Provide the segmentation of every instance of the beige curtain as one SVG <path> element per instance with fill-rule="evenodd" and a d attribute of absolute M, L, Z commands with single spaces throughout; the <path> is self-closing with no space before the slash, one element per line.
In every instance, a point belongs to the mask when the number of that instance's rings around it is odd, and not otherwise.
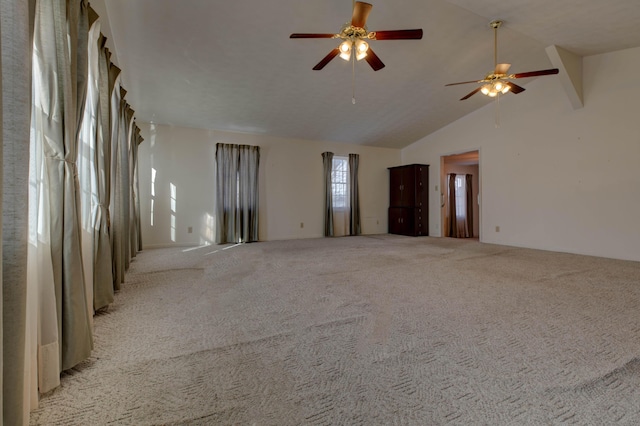
<path fill-rule="evenodd" d="M 129 245 L 130 258 L 134 258 L 137 253 L 137 232 L 136 209 L 136 200 L 137 194 L 135 188 L 135 168 L 137 157 L 137 134 L 138 132 L 136 128 L 135 122 L 132 122 L 132 129 L 129 148 L 129 157 L 130 159 L 129 166 L 130 195 L 129 223 L 130 229 L 128 247 Z"/>
<path fill-rule="evenodd" d="M 131 234 L 137 232 L 135 224 L 134 175 L 135 167 L 132 163 L 136 160 L 137 146 L 136 142 L 139 131 L 134 120 L 134 112 L 125 100 L 126 90 L 121 86 L 119 77 L 116 77 L 112 96 L 112 105 L 111 186 L 110 210 L 112 251 L 114 270 L 114 285 L 116 290 L 120 289 L 120 284 L 124 282 L 125 273 L 128 269 L 135 250 Z M 119 73 L 119 70 L 114 69 L 114 73 Z"/>
<path fill-rule="evenodd" d="M 137 233 L 137 250 L 140 251 L 143 249 L 142 227 L 141 224 L 141 207 L 139 177 L 139 167 L 138 160 L 139 156 L 138 153 L 139 145 L 145 140 L 142 136 L 139 128 L 137 128 L 137 144 L 136 149 L 135 170 L 134 175 L 135 179 L 136 203 L 136 211 Z"/>
<path fill-rule="evenodd" d="M 126 92 L 118 82 L 114 90 L 117 94 L 117 103 L 112 104 L 117 108 L 112 111 L 117 122 L 116 140 L 112 139 L 112 192 L 110 210 L 112 225 L 111 229 L 113 242 L 114 281 L 116 290 L 120 290 L 120 284 L 124 282 L 126 270 L 128 266 L 129 222 L 129 181 L 128 150 L 130 133 L 130 121 L 128 117 L 128 105 L 124 99 Z"/>
<path fill-rule="evenodd" d="M 0 99 L 0 138 L 2 142 L 0 154 L 1 165 L 0 190 L 2 205 L 1 229 L 2 243 L 1 284 L 2 300 L 0 304 L 0 363 L 2 370 L 0 393 L 0 405 L 2 409 L 2 425 L 28 425 L 28 411 L 31 407 L 31 378 L 35 373 L 30 356 L 30 338 L 27 320 L 27 273 L 28 221 L 27 215 L 29 179 L 29 122 L 31 102 L 31 67 L 32 3 L 28 1 L 12 0 L 0 0 L 0 66 L 1 72 L 0 86 L 2 95 Z"/>
<path fill-rule="evenodd" d="M 117 178 L 117 172 L 116 168 L 117 164 L 117 149 L 119 145 L 119 140 L 121 132 L 121 99 L 120 82 L 121 70 L 110 62 L 108 71 L 109 79 L 110 128 L 110 150 L 109 167 L 110 171 L 109 200 L 108 214 L 109 218 L 109 232 L 112 262 L 113 286 L 115 291 L 120 289 L 121 278 L 117 267 L 120 257 L 120 253 L 116 246 L 116 239 L 117 241 L 114 213 L 115 208 L 114 204 Z"/>
<path fill-rule="evenodd" d="M 129 269 L 131 257 L 131 242 L 130 237 L 132 229 L 131 224 L 131 190 L 132 186 L 131 177 L 132 173 L 131 168 L 131 149 L 134 132 L 134 112 L 126 102 L 124 119 L 125 117 L 126 138 L 121 148 L 121 177 L 120 175 L 122 190 L 122 198 L 121 213 L 122 223 L 121 223 L 123 234 L 122 247 L 124 262 L 124 271 Z"/>
<path fill-rule="evenodd" d="M 42 60 L 40 67 L 44 97 L 40 110 L 43 114 L 40 132 L 44 154 L 44 167 L 48 184 L 51 254 L 55 287 L 57 320 L 60 343 L 60 370 L 70 369 L 89 356 L 92 348 L 92 337 L 88 312 L 81 252 L 78 189 L 76 161 L 77 145 L 85 93 L 86 78 L 79 63 L 86 63 L 86 54 L 73 39 L 86 30 L 88 18 L 86 1 L 41 0 L 37 6 L 36 47 Z"/>
<path fill-rule="evenodd" d="M 108 131 L 108 127 L 103 124 L 108 122 L 108 76 L 106 54 L 103 44 L 105 39 L 100 33 L 100 21 L 93 23 L 89 35 L 89 74 L 86 106 L 81 148 L 78 162 L 80 170 L 80 181 L 82 186 L 83 238 L 83 257 L 88 291 L 93 295 L 88 304 L 94 312 L 109 305 L 114 298 L 111 252 L 108 231 L 108 216 L 105 201 L 105 189 L 108 185 L 109 175 L 105 160 L 105 150 L 108 150 L 109 142 L 104 136 Z M 90 19 L 97 19 L 97 15 L 90 9 Z M 103 111 L 106 110 L 106 119 Z M 106 97 L 107 102 L 103 103 Z"/>
<path fill-rule="evenodd" d="M 94 272 L 93 280 L 94 284 L 94 297 L 93 306 L 96 311 L 109 305 L 114 299 L 114 286 L 112 254 L 109 225 L 109 211 L 111 184 L 111 119 L 110 109 L 111 105 L 110 80 L 110 55 L 105 46 L 106 38 L 101 34 L 99 38 L 98 77 L 97 123 L 96 143 L 94 155 L 97 176 L 95 192 L 96 197 L 95 204 L 93 228 Z"/>
<path fill-rule="evenodd" d="M 12 177 L 4 180 L 3 235 L 3 302 L 0 306 L 2 332 L 3 389 L 2 394 L 4 424 L 28 424 L 28 409 L 37 407 L 38 391 L 45 393 L 59 385 L 60 372 L 74 366 L 89 356 L 92 348 L 91 314 L 96 305 L 98 309 L 112 302 L 114 285 L 109 211 L 112 169 L 112 134 L 125 142 L 122 161 L 124 177 L 123 195 L 130 198 L 130 163 L 137 155 L 129 151 L 127 138 L 139 133 L 131 121 L 125 122 L 123 92 L 118 81 L 119 69 L 110 64 L 108 51 L 96 25 L 89 34 L 89 8 L 86 0 L 34 0 L 30 2 L 15 0 L 0 0 L 2 8 L 2 46 L 3 120 L 2 140 L 4 147 L 3 175 Z M 24 245 L 24 267 L 20 268 L 19 246 Z M 31 137 L 29 151 L 25 149 L 29 135 L 29 117 L 31 117 Z M 121 231 L 122 239 L 130 247 L 128 231 Z M 24 271 L 24 286 L 19 283 L 19 271 Z M 98 16 L 93 12 L 90 22 L 94 23 Z M 30 31 L 30 16 L 34 21 Z"/>
<path fill-rule="evenodd" d="M 114 291 L 118 291 L 124 279 L 124 267 L 121 250 L 120 251 L 122 237 L 121 233 L 121 229 L 118 225 L 121 220 L 118 216 L 118 210 L 120 205 L 119 198 L 121 191 L 118 175 L 119 170 L 118 151 L 121 144 L 120 140 L 124 132 L 123 126 L 122 105 L 123 102 L 120 85 L 120 69 L 111 64 L 109 73 L 111 88 L 111 150 L 110 171 L 111 179 L 109 212 L 110 224 L 110 237 L 112 252 L 113 278 Z"/>
<path fill-rule="evenodd" d="M 97 17 L 91 8 L 89 9 L 92 25 L 88 35 L 89 40 L 88 47 L 88 72 L 85 108 L 79 136 L 77 165 L 78 169 L 78 179 L 80 186 L 80 204 L 82 232 L 82 256 L 89 318 L 92 318 L 94 311 L 94 262 L 94 234 L 95 212 L 97 204 L 97 173 L 95 159 L 98 120 L 97 118 L 99 97 L 98 90 L 98 40 L 100 33 L 100 23 L 95 21 Z"/>
<path fill-rule="evenodd" d="M 139 185 L 138 174 L 138 147 L 143 139 L 140 133 L 140 129 L 135 124 L 131 146 L 131 203 L 131 209 L 130 220 L 131 230 L 130 235 L 131 253 L 132 257 L 135 257 L 138 251 L 142 250 L 141 222 L 140 213 Z"/>
<path fill-rule="evenodd" d="M 46 392 L 59 385 L 59 375 L 61 367 L 58 314 L 51 249 L 51 222 L 49 196 L 51 189 L 46 168 L 44 145 L 48 133 L 60 133 L 60 124 L 49 117 L 55 113 L 50 110 L 57 100 L 50 98 L 49 82 L 48 77 L 56 72 L 47 61 L 55 52 L 52 18 L 53 8 L 42 9 L 39 3 L 35 19 L 33 71 L 33 100 L 31 116 L 29 211 L 28 283 L 29 289 L 29 318 L 36 322 L 31 336 L 37 361 L 37 387 L 42 392 Z"/>

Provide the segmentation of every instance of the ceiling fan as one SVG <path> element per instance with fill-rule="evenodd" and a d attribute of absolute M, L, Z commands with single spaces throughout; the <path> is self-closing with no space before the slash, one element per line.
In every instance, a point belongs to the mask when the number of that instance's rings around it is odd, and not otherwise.
<path fill-rule="evenodd" d="M 337 34 L 294 33 L 290 35 L 290 38 L 338 38 L 343 41 L 338 47 L 334 49 L 317 64 L 313 68 L 313 70 L 321 70 L 332 60 L 338 55 L 345 60 L 349 60 L 353 57 L 357 60 L 365 59 L 375 72 L 386 66 L 373 51 L 369 46 L 366 40 L 391 40 L 414 39 L 421 39 L 423 35 L 423 29 L 418 29 L 379 31 L 375 31 L 369 32 L 366 27 L 366 22 L 373 5 L 364 2 L 356 1 L 353 7 L 353 13 L 351 22 L 347 22 Z"/>
<path fill-rule="evenodd" d="M 519 94 L 526 89 L 508 80 L 556 74 L 560 71 L 557 68 L 513 74 L 507 74 L 511 64 L 501 63 L 497 64 L 497 31 L 504 22 L 497 20 L 490 23 L 490 27 L 494 29 L 494 61 L 495 67 L 493 71 L 488 73 L 483 79 L 470 81 L 446 84 L 445 86 L 449 86 L 473 83 L 483 84 L 459 100 L 465 100 L 478 92 L 480 92 L 490 97 L 495 97 L 510 91 L 515 94 Z"/>

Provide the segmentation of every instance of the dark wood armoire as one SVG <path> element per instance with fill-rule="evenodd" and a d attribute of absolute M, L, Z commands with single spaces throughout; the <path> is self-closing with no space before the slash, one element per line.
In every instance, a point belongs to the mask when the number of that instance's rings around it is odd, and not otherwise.
<path fill-rule="evenodd" d="M 389 168 L 390 176 L 390 197 L 388 227 L 388 232 L 392 234 L 398 234 L 412 236 L 427 236 L 429 232 L 428 221 L 428 187 L 429 165 L 419 164 L 408 165 Z"/>

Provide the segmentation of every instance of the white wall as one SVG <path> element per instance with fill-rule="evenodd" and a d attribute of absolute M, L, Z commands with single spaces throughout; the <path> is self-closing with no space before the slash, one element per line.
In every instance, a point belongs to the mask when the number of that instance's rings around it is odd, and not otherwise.
<path fill-rule="evenodd" d="M 430 164 L 431 182 L 438 182 L 440 174 L 440 156 L 480 149 L 481 199 L 481 240 L 485 242 L 640 261 L 640 96 L 640 80 L 637 75 L 640 64 L 640 47 L 617 52 L 583 58 L 584 108 L 574 111 L 556 76 L 539 77 L 526 86 L 527 91 L 518 95 L 509 94 L 500 98 L 500 127 L 495 127 L 495 104 L 487 100 L 486 106 L 402 150 L 402 163 L 421 162 Z M 430 235 L 440 235 L 440 209 L 430 209 Z M 432 185 L 430 203 L 437 206 L 439 194 Z"/>
<path fill-rule="evenodd" d="M 246 134 L 139 123 L 144 140 L 139 149 L 140 188 L 143 241 L 145 247 L 172 245 L 195 245 L 213 242 L 215 170 L 215 144 L 219 142 L 260 146 L 261 152 L 259 171 L 259 237 L 261 241 L 321 237 L 323 229 L 323 201 L 322 152 L 331 151 L 337 155 L 360 154 L 359 174 L 362 234 L 387 233 L 388 186 L 388 167 L 400 165 L 400 150 L 368 147 L 344 144 L 275 138 Z M 171 184 L 176 186 L 176 212 L 171 212 Z M 151 168 L 156 169 L 155 196 L 151 194 Z M 175 217 L 175 239 L 171 238 L 171 216 Z M 151 199 L 154 205 L 153 222 L 151 226 Z M 190 226 L 194 232 L 187 233 Z"/>

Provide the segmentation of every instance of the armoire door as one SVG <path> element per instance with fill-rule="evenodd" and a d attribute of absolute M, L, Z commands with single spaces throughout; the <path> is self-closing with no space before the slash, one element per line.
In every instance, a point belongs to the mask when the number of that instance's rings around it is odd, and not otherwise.
<path fill-rule="evenodd" d="M 389 228 L 388 232 L 392 234 L 407 235 L 414 235 L 413 209 L 400 207 L 391 207 L 389 210 Z"/>

